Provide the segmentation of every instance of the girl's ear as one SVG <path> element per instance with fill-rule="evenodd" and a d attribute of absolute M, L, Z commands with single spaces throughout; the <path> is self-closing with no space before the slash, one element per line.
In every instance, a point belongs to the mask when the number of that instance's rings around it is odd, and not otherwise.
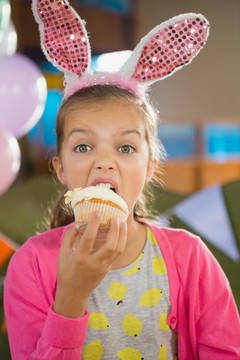
<path fill-rule="evenodd" d="M 151 181 L 152 178 L 156 170 L 158 164 L 157 160 L 150 160 L 147 168 L 146 178 L 145 182 L 146 184 Z"/>
<path fill-rule="evenodd" d="M 62 185 L 66 185 L 66 182 L 64 172 L 63 166 L 61 160 L 58 156 L 54 156 L 52 160 L 52 165 L 54 169 L 59 181 L 60 181 Z"/>

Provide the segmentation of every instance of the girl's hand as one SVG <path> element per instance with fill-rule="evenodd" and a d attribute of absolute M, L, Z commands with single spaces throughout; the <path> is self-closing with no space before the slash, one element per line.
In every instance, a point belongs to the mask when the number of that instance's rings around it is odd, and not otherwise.
<path fill-rule="evenodd" d="M 65 233 L 59 254 L 57 280 L 57 287 L 54 306 L 54 311 L 66 317 L 73 318 L 81 317 L 85 314 L 88 297 L 104 278 L 110 269 L 112 264 L 124 250 L 126 243 L 126 223 L 119 224 L 119 219 L 114 219 L 111 221 L 110 228 L 105 241 L 95 251 L 94 246 L 100 222 L 100 214 L 97 212 L 92 215 L 84 233 L 80 235 L 74 226 Z"/>

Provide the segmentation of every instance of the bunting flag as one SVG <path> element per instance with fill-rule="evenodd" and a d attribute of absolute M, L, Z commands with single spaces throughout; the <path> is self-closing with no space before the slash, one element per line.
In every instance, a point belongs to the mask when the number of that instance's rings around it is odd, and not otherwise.
<path fill-rule="evenodd" d="M 240 255 L 231 220 L 230 220 L 227 206 L 225 200 L 222 186 L 217 185 L 200 191 L 189 197 L 177 205 L 172 210 L 172 214 L 176 216 L 194 231 L 201 236 L 231 259 L 237 263 L 240 259 Z M 240 213 L 240 202 L 239 205 L 239 215 Z M 236 200 L 237 202 L 237 195 Z M 240 221 L 240 214 L 239 219 Z"/>
<path fill-rule="evenodd" d="M 7 334 L 7 327 L 5 317 L 4 315 L 2 322 L 1 329 L 1 333 L 3 334 Z"/>
<path fill-rule="evenodd" d="M 1 233 L 0 234 L 0 269 L 4 264 L 11 256 L 18 247 L 18 245 Z"/>
<path fill-rule="evenodd" d="M 176 194 L 171 196 L 168 202 L 168 206 L 163 209 L 163 197 L 161 193 L 157 196 L 158 204 L 154 203 L 154 207 L 159 215 L 153 220 L 163 226 L 185 229 L 201 237 L 220 264 L 230 283 L 239 312 L 240 312 L 240 290 L 239 283 L 240 263 L 240 179 L 222 185 L 218 185 L 203 189 L 193 194 L 181 198 Z M 170 194 L 166 194 L 168 200 Z"/>
<path fill-rule="evenodd" d="M 18 247 L 18 245 L 14 242 L 1 233 L 0 234 L 0 268 L 6 263 Z M 4 314 L 3 317 L 0 329 L 0 333 L 3 334 L 7 334 L 7 329 L 6 322 Z M 4 277 L 2 277 L 2 282 L 0 283 L 1 287 L 3 287 L 3 283 Z M 3 291 L 0 288 L 1 292 Z"/>

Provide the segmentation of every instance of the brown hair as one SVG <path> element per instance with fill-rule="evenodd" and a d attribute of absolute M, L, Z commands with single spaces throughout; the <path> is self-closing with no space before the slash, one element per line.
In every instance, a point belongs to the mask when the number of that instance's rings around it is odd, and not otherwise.
<path fill-rule="evenodd" d="M 143 117 L 146 133 L 146 138 L 149 148 L 149 158 L 152 160 L 163 161 L 165 153 L 164 149 L 158 138 L 157 132 L 158 118 L 158 114 L 155 108 L 147 101 L 143 100 L 130 91 L 121 88 L 115 85 L 96 85 L 84 88 L 78 91 L 65 100 L 63 102 L 57 116 L 56 122 L 57 156 L 61 156 L 61 150 L 64 134 L 64 124 L 66 116 L 73 110 L 77 109 L 104 101 L 115 100 L 121 101 L 126 104 L 130 105 L 133 110 L 138 112 Z M 74 221 L 73 211 L 64 203 L 64 192 L 68 189 L 65 189 L 56 202 L 51 210 L 49 226 L 53 228 L 69 224 Z M 134 216 L 137 218 L 143 218 L 150 215 L 147 209 L 146 204 L 151 196 L 149 185 L 146 185 L 142 193 L 139 197 L 134 208 Z M 159 166 L 153 177 L 152 182 L 157 185 L 161 185 L 160 174 L 162 170 Z"/>

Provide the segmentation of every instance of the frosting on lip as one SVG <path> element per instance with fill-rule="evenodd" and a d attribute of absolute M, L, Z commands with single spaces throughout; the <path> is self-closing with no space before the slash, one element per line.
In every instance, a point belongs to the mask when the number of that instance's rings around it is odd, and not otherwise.
<path fill-rule="evenodd" d="M 117 194 L 113 191 L 105 187 L 101 186 L 89 186 L 91 187 L 81 188 L 76 188 L 72 191 L 70 190 L 64 195 L 66 204 L 71 203 L 72 208 L 73 207 L 79 202 L 83 200 L 98 199 L 104 200 L 105 201 L 109 201 L 116 204 L 117 205 L 128 215 L 128 209 L 127 205 L 123 199 Z"/>

